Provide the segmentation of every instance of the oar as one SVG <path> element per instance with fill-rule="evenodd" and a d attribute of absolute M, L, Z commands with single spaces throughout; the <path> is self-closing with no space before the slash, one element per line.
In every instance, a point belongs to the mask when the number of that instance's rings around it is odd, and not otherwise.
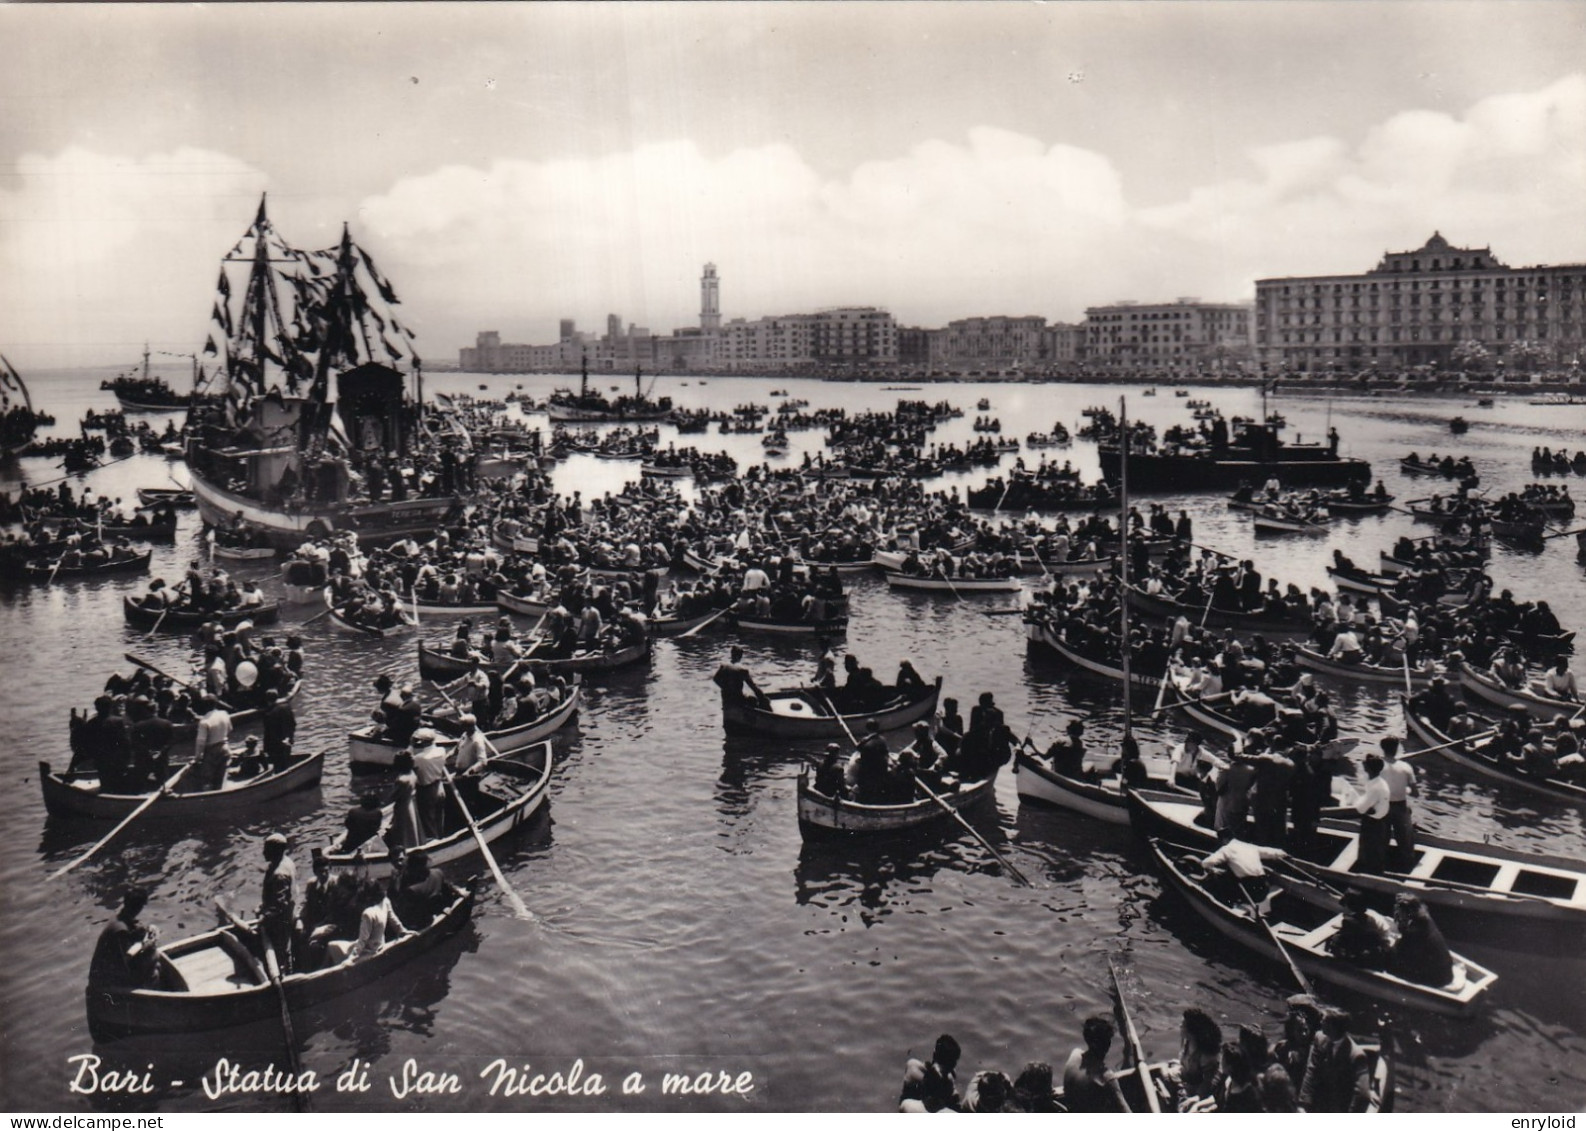
<path fill-rule="evenodd" d="M 1219 701 L 1234 695 L 1233 690 L 1203 697 L 1182 699 L 1178 702 L 1154 709 L 1148 713 L 1148 717 L 1161 712 L 1192 704 L 1205 704 Z"/>
<path fill-rule="evenodd" d="M 1468 736 L 1421 748 L 1411 751 L 1402 751 L 1399 758 L 1408 758 L 1442 750 L 1492 737 L 1499 733 L 1497 728 L 1472 734 Z"/>
<path fill-rule="evenodd" d="M 1270 923 L 1262 914 L 1257 904 L 1244 884 L 1242 880 L 1236 880 L 1254 918 L 1263 926 L 1298 983 L 1303 993 L 1314 996 L 1313 987 L 1294 959 L 1290 952 Z"/>
<path fill-rule="evenodd" d="M 692 637 L 720 617 L 731 611 L 732 606 L 728 605 L 678 636 L 679 639 Z"/>
<path fill-rule="evenodd" d="M 1542 536 L 1542 540 L 1572 536 L 1586 533 L 1586 526 L 1575 530 L 1570 530 L 1551 533 Z"/>
<path fill-rule="evenodd" d="M 949 589 L 959 601 L 963 601 L 964 599 L 952 582 L 951 578 L 947 576 L 946 570 L 938 563 L 935 570 L 947 584 Z"/>
<path fill-rule="evenodd" d="M 84 852 L 67 864 L 58 869 L 46 878 L 52 880 L 58 878 L 82 864 L 164 795 L 172 789 L 186 772 L 196 762 L 188 762 L 182 766 L 154 792 L 113 828 Z"/>
<path fill-rule="evenodd" d="M 531 921 L 535 918 L 507 880 L 481 832 L 474 818 L 456 787 L 455 780 L 451 772 L 443 769 L 449 792 L 455 802 L 496 882 L 506 896 L 517 918 Z M 485 742 L 488 749 L 495 751 L 494 747 L 486 737 Z"/>
<path fill-rule="evenodd" d="M 54 580 L 64 561 L 64 552 L 56 561 L 45 584 L 52 585 Z"/>
<path fill-rule="evenodd" d="M 996 850 L 979 831 L 969 824 L 959 811 L 950 805 L 930 788 L 918 775 L 911 775 L 917 786 L 980 843 L 1004 869 L 1014 879 L 1021 885 L 1028 887 L 1032 885 L 1028 878 L 1000 854 Z"/>
<path fill-rule="evenodd" d="M 1112 958 L 1108 956 L 1107 963 L 1120 1013 L 1124 1022 L 1125 1032 L 1151 1113 L 1160 1114 L 1161 1110 L 1141 1041 L 1124 998 L 1123 991 Z"/>
<path fill-rule="evenodd" d="M 1401 653 L 1403 664 L 1406 687 L 1406 697 L 1413 696 L 1413 686 L 1408 655 L 1408 647 L 1406 644 Z"/>
<path fill-rule="evenodd" d="M 191 690 L 199 690 L 191 682 L 169 674 L 158 666 L 132 653 L 125 653 L 124 658 L 135 665 L 149 670 L 171 680 L 175 683 Z M 229 711 L 233 709 L 228 704 L 216 697 L 216 701 L 220 706 Z M 206 689 L 204 693 L 208 693 Z"/>
<path fill-rule="evenodd" d="M 1205 629 L 1212 606 L 1215 595 L 1215 581 L 1208 585 L 1208 596 L 1199 627 L 1201 629 Z"/>
<path fill-rule="evenodd" d="M 272 942 L 263 927 L 251 928 L 229 909 L 219 896 L 215 898 L 215 907 L 236 931 L 252 934 L 259 939 L 264 956 L 264 966 L 267 978 L 276 992 L 289 1060 L 294 1077 L 302 1077 L 302 1068 L 288 1001 L 282 980 L 278 958 Z M 310 1102 L 308 1093 L 293 1088 L 294 1101 L 300 1111 L 308 1111 Z"/>

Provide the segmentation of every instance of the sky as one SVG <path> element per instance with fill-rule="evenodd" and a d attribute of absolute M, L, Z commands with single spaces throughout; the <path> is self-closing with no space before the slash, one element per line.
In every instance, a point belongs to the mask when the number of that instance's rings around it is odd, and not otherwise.
<path fill-rule="evenodd" d="M 485 328 L 512 342 L 554 342 L 560 318 L 603 332 L 608 314 L 659 333 L 697 324 L 702 265 L 718 265 L 723 317 L 755 318 L 846 305 L 882 306 L 910 327 L 997 313 L 1079 322 L 1087 306 L 1118 301 L 1249 301 L 1257 278 L 1366 271 L 1387 251 L 1420 247 L 1435 229 L 1458 246 L 1488 247 L 1509 265 L 1586 262 L 1586 5 L 1572 0 L 1312 0 L 1151 3 L 787 2 L 775 3 L 0 5 L 0 350 L 19 368 L 132 363 L 143 347 L 188 354 L 203 346 L 220 257 L 243 235 L 264 192 L 278 232 L 297 247 L 330 247 L 345 221 L 397 289 L 422 357 L 449 362 Z"/>

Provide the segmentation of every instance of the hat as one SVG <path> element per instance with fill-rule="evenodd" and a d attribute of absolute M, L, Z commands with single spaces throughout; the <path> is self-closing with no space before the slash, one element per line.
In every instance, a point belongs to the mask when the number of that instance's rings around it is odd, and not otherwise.
<path fill-rule="evenodd" d="M 432 729 L 426 727 L 416 730 L 412 737 L 412 744 L 416 747 L 424 747 L 434 745 L 436 741 L 436 732 Z"/>
<path fill-rule="evenodd" d="M 288 840 L 286 836 L 278 832 L 270 833 L 265 839 L 263 843 L 267 846 L 277 846 L 283 848 L 288 847 Z"/>
<path fill-rule="evenodd" d="M 476 716 L 470 713 L 459 714 L 458 720 L 461 725 L 470 727 L 476 725 L 477 721 Z"/>

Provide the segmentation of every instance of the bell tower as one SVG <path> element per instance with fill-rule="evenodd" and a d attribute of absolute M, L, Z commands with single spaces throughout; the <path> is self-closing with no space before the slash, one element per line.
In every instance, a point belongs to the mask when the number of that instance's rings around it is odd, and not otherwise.
<path fill-rule="evenodd" d="M 707 263 L 704 267 L 701 279 L 701 298 L 700 329 L 706 332 L 718 332 L 720 327 L 719 281 L 715 264 Z"/>

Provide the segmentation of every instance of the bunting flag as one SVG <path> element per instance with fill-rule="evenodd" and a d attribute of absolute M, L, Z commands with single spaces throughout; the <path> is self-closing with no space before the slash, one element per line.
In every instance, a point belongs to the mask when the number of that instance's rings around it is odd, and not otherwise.
<path fill-rule="evenodd" d="M 218 353 L 218 348 L 212 334 L 207 338 L 203 353 L 206 355 L 215 357 Z"/>
<path fill-rule="evenodd" d="M 25 384 L 15 369 L 4 356 L 0 354 L 0 407 L 10 410 L 13 395 L 20 397 L 21 405 L 31 412 L 31 399 Z"/>
<path fill-rule="evenodd" d="M 223 266 L 219 275 L 217 288 L 221 296 L 229 300 L 231 293 L 229 281 Z"/>

